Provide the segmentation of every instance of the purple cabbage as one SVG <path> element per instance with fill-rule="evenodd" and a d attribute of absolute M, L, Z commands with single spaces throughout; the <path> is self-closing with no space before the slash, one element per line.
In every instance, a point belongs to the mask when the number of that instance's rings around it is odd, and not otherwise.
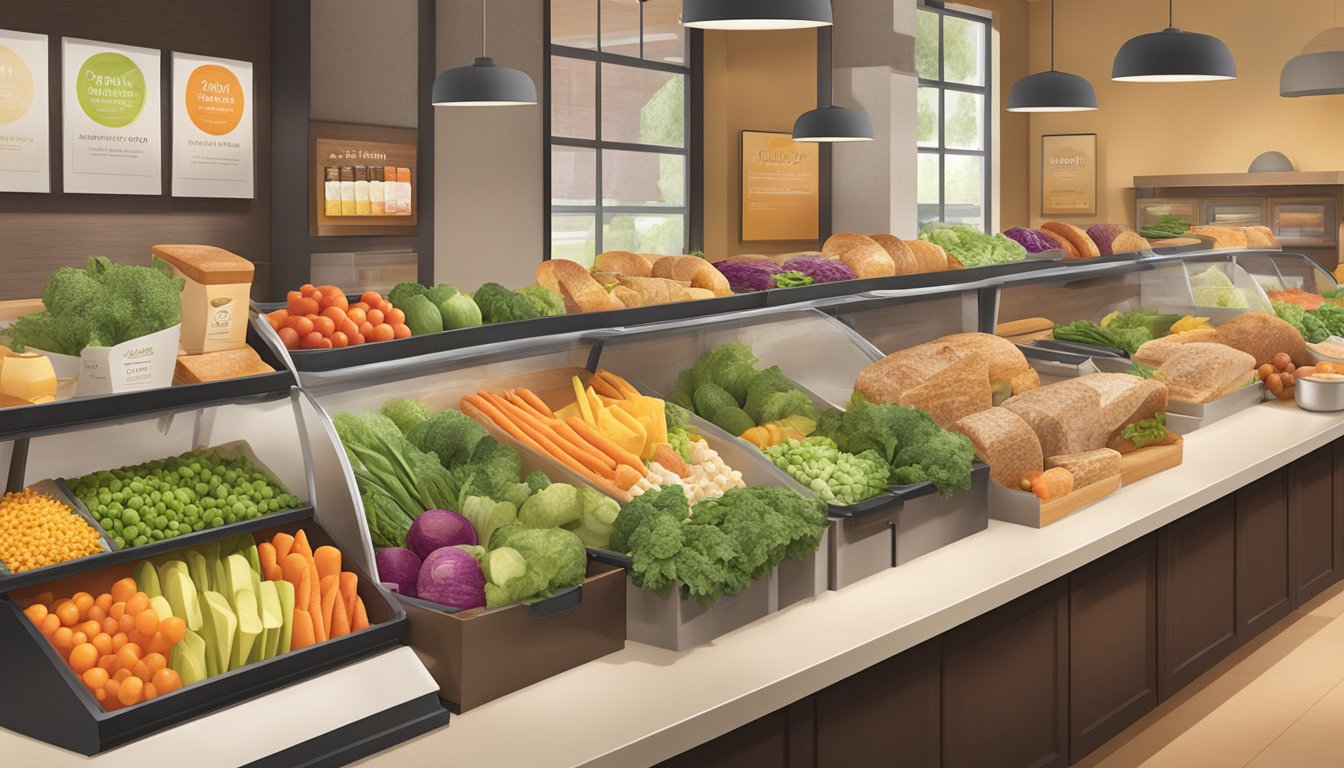
<path fill-rule="evenodd" d="M 1044 232 L 1032 229 L 1018 227 L 1007 230 L 1003 234 L 1023 246 L 1029 253 L 1036 254 L 1060 248 L 1060 244 Z"/>
<path fill-rule="evenodd" d="M 780 264 L 770 260 L 762 260 L 747 262 L 720 262 L 715 265 L 728 281 L 733 293 L 746 293 L 767 290 L 776 287 L 772 276 L 782 271 Z"/>
<path fill-rule="evenodd" d="M 477 561 L 471 553 L 456 547 L 444 547 L 433 552 L 424 560 L 417 578 L 417 592 L 419 598 L 460 610 L 467 610 L 485 605 L 485 578 Z"/>
<path fill-rule="evenodd" d="M 408 549 L 399 547 L 388 547 L 375 550 L 375 561 L 380 582 L 397 585 L 397 593 L 410 597 L 417 597 L 417 582 L 422 563 L 421 558 Z"/>
<path fill-rule="evenodd" d="M 856 275 L 850 267 L 838 260 L 834 260 L 819 256 L 799 256 L 790 259 L 783 264 L 783 271 L 796 271 L 812 278 L 813 283 L 822 283 L 856 279 Z"/>
<path fill-rule="evenodd" d="M 420 558 L 427 558 L 429 554 L 441 548 L 464 544 L 473 546 L 479 544 L 476 531 L 468 519 L 454 511 L 444 510 L 428 510 L 414 520 L 407 534 L 407 548 Z"/>

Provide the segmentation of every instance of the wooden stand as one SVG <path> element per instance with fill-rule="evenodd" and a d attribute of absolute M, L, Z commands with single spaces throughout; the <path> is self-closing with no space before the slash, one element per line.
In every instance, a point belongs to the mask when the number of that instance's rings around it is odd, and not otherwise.
<path fill-rule="evenodd" d="M 1125 486 L 1163 471 L 1180 465 L 1183 461 L 1183 438 L 1179 438 L 1174 444 L 1148 447 L 1122 455 L 1121 468 L 1121 479 Z"/>

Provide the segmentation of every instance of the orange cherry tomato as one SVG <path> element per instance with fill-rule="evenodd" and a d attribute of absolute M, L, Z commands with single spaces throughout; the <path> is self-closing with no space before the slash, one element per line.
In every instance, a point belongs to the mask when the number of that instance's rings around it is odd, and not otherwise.
<path fill-rule="evenodd" d="M 324 340 L 320 333 L 313 331 L 302 337 L 301 344 L 301 349 L 318 349 L 322 347 L 321 342 Z"/>
<path fill-rule="evenodd" d="M 300 336 L 294 328 L 286 327 L 279 330 L 279 336 L 286 349 L 294 350 L 299 348 L 300 340 Z"/>
<path fill-rule="evenodd" d="M 360 301 L 371 307 L 379 306 L 383 299 L 382 295 L 374 291 L 366 291 L 361 296 Z"/>
<path fill-rule="evenodd" d="M 112 635 L 112 651 L 114 654 L 119 652 L 129 642 L 127 634 L 123 632 L 118 632 Z"/>
<path fill-rule="evenodd" d="M 302 316 L 291 316 L 287 321 L 287 327 L 291 328 L 299 335 L 300 339 L 310 334 L 314 331 L 314 324 L 312 320 Z"/>
<path fill-rule="evenodd" d="M 365 337 L 357 331 L 355 334 L 348 334 L 349 341 L 349 345 L 354 346 L 366 343 Z"/>
<path fill-rule="evenodd" d="M 394 325 L 405 323 L 405 314 L 403 310 L 394 307 L 385 312 L 385 318 L 387 323 Z"/>
<path fill-rule="evenodd" d="M 341 331 L 336 331 L 331 334 L 329 339 L 333 348 L 343 348 L 349 345 L 349 337 Z"/>
<path fill-rule="evenodd" d="M 408 326 L 402 323 L 395 323 L 390 324 L 394 332 L 394 338 L 401 339 L 410 337 L 412 333 Z"/>
<path fill-rule="evenodd" d="M 318 316 L 313 322 L 314 330 L 319 333 L 324 337 L 329 337 L 336 331 L 336 324 L 332 318 L 323 316 Z"/>
<path fill-rule="evenodd" d="M 132 643 L 127 643 L 120 648 L 116 653 L 117 661 L 121 668 L 126 669 L 131 669 L 141 659 L 142 651 L 139 645 Z"/>
<path fill-rule="evenodd" d="M 73 671 L 78 675 L 82 675 L 87 671 L 96 667 L 99 656 L 95 645 L 85 642 L 75 646 L 70 655 L 68 661 Z"/>
<path fill-rule="evenodd" d="M 100 657 L 112 653 L 112 644 L 111 635 L 104 632 L 100 632 L 91 638 L 90 641 L 99 652 Z"/>
<path fill-rule="evenodd" d="M 88 620 L 90 620 L 101 626 L 101 622 L 106 618 L 106 609 L 95 603 L 88 611 L 86 615 Z"/>
<path fill-rule="evenodd" d="M 339 328 L 340 324 L 348 319 L 347 315 L 345 310 L 337 306 L 328 306 L 321 311 L 321 316 L 330 319 Z"/>
<path fill-rule="evenodd" d="M 280 309 L 267 314 L 266 316 L 269 323 L 273 329 L 278 331 L 283 326 L 285 321 L 288 317 L 289 313 L 287 309 Z"/>
<path fill-rule="evenodd" d="M 117 698 L 124 706 L 132 706 L 140 701 L 144 684 L 142 679 L 132 676 L 121 681 L 118 691 Z"/>
<path fill-rule="evenodd" d="M 102 631 L 104 634 L 113 635 L 119 631 L 119 620 L 109 616 L 104 619 L 101 625 Z"/>
<path fill-rule="evenodd" d="M 168 617 L 160 621 L 160 632 L 165 635 L 171 644 L 175 644 L 179 642 L 184 638 L 186 631 L 186 627 L 185 620 L 180 617 Z"/>
<path fill-rule="evenodd" d="M 306 297 L 316 293 L 318 289 L 312 284 L 306 283 L 300 286 L 299 291 L 302 295 Z"/>
<path fill-rule="evenodd" d="M 95 598 L 95 606 L 99 607 L 105 614 L 109 611 L 113 601 L 112 595 L 108 593 L 104 593 Z"/>
<path fill-rule="evenodd" d="M 164 668 L 156 671 L 151 681 L 160 695 L 168 693 L 176 689 L 181 686 L 181 681 L 180 677 L 176 671 L 169 668 Z"/>
<path fill-rule="evenodd" d="M 359 324 L 348 318 L 338 323 L 338 331 L 345 334 L 349 338 L 359 333 Z"/>
<path fill-rule="evenodd" d="M 347 310 L 347 318 L 358 326 L 367 321 L 367 310 L 359 306 L 355 306 Z"/>
<path fill-rule="evenodd" d="M 395 338 L 395 330 L 389 325 L 385 323 L 373 327 L 372 336 L 374 341 L 387 341 Z"/>
<path fill-rule="evenodd" d="M 157 631 L 159 623 L 159 617 L 156 611 L 151 608 L 147 608 L 135 616 L 135 629 L 146 638 L 152 637 Z"/>
<path fill-rule="evenodd" d="M 318 313 L 320 309 L 318 301 L 311 297 L 305 297 L 288 303 L 288 309 L 292 315 L 301 315 L 305 316 Z"/>
<path fill-rule="evenodd" d="M 301 292 L 296 290 L 287 292 L 286 297 L 286 303 L 288 304 L 298 300 L 304 298 L 304 294 Z"/>
<path fill-rule="evenodd" d="M 101 689 L 105 686 L 109 678 L 108 672 L 97 665 L 86 670 L 81 676 L 83 683 L 89 690 L 94 691 Z"/>
<path fill-rule="evenodd" d="M 144 592 L 137 592 L 131 598 L 127 600 L 125 613 L 134 617 L 145 610 L 149 607 L 149 598 Z"/>
<path fill-rule="evenodd" d="M 333 349 L 333 344 L 331 339 L 327 337 L 323 337 L 319 343 L 318 348 L 323 349 Z"/>
<path fill-rule="evenodd" d="M 75 629 L 78 631 L 83 632 L 86 636 L 91 638 L 101 633 L 101 626 L 99 622 L 94 620 L 88 620 L 78 625 Z"/>
<path fill-rule="evenodd" d="M 114 672 L 117 668 L 116 657 L 114 654 L 106 654 L 99 658 L 98 666 L 106 671 L 110 674 Z"/>
<path fill-rule="evenodd" d="M 385 317 L 394 307 L 390 301 L 385 300 L 379 306 L 380 311 L 382 311 Z"/>
<path fill-rule="evenodd" d="M 367 304 L 361 301 L 350 305 L 346 310 L 356 308 L 366 311 L 370 308 Z"/>
<path fill-rule="evenodd" d="M 55 608 L 55 613 L 64 627 L 72 627 L 79 622 L 79 611 L 77 606 L 70 600 L 64 600 Z"/>
<path fill-rule="evenodd" d="M 380 309 L 370 309 L 367 314 L 367 321 L 376 326 L 377 326 L 385 322 L 385 313 Z"/>
<path fill-rule="evenodd" d="M 373 341 L 372 336 L 374 325 L 370 322 L 366 320 L 360 324 L 359 334 L 369 341 Z"/>
<path fill-rule="evenodd" d="M 113 603 L 123 603 L 129 600 L 137 593 L 138 588 L 133 578 L 127 577 L 115 582 L 110 591 Z M 119 614 L 113 617 L 120 618 Z"/>
<path fill-rule="evenodd" d="M 50 641 L 57 651 L 64 655 L 68 655 L 73 648 L 73 632 L 69 627 L 63 626 L 55 631 L 50 637 Z"/>
<path fill-rule="evenodd" d="M 39 627 L 43 635 L 49 637 L 61 626 L 59 617 L 53 613 L 48 613 L 42 620 Z"/>

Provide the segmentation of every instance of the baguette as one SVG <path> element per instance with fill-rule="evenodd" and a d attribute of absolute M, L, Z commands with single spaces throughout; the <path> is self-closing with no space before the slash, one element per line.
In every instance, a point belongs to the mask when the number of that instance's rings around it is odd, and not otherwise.
<path fill-rule="evenodd" d="M 1066 254 L 1071 258 L 1099 258 L 1101 253 L 1097 245 L 1087 233 L 1079 227 L 1064 222 L 1052 221 L 1043 224 L 1041 229 L 1056 236 L 1056 239 L 1071 246 L 1071 249 L 1066 249 Z"/>

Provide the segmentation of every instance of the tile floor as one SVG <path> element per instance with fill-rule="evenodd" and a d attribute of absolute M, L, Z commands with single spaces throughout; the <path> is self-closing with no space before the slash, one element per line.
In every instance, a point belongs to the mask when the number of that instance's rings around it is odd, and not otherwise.
<path fill-rule="evenodd" d="M 1081 762 L 1077 768 L 1344 768 L 1344 586 L 1341 582 L 1251 642 Z"/>

